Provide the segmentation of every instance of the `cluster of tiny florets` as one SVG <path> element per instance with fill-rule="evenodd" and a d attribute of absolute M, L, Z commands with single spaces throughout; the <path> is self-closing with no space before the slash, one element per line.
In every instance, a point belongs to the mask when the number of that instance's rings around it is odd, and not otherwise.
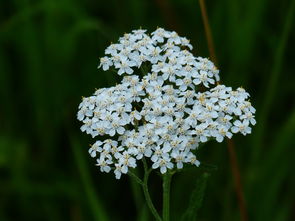
<path fill-rule="evenodd" d="M 241 133 L 245 135 L 251 133 L 251 126 L 256 123 L 254 118 L 255 110 L 249 101 L 249 94 L 242 88 L 233 91 L 231 87 L 216 84 L 219 80 L 219 72 L 212 62 L 206 58 L 194 57 L 190 51 L 192 47 L 187 38 L 181 37 L 176 33 L 159 28 L 150 35 L 146 34 L 146 30 L 136 30 L 120 38 L 118 43 L 110 45 L 105 51 L 106 56 L 101 58 L 99 67 L 106 71 L 111 68 L 123 77 L 121 83 L 113 87 L 99 89 L 91 96 L 83 99 L 79 107 L 78 120 L 83 122 L 82 131 L 95 137 L 103 137 L 104 141 L 98 139 L 89 150 L 91 156 L 97 158 L 97 164 L 102 172 L 114 171 L 116 178 L 120 178 L 122 173 L 126 174 L 129 168 L 135 168 L 138 161 L 144 157 L 150 159 L 153 169 L 159 168 L 161 173 L 166 173 L 167 169 L 177 168 L 181 169 L 186 162 L 198 166 L 199 162 L 196 156 L 196 150 L 200 144 L 212 139 L 221 142 L 226 138 L 231 138 L 234 133 Z"/>

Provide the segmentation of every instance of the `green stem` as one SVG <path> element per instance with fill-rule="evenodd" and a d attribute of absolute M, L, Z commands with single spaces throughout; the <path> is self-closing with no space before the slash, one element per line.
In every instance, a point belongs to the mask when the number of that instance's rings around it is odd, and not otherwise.
<path fill-rule="evenodd" d="M 147 164 L 145 160 L 146 159 L 143 159 L 144 169 L 144 178 L 143 183 L 142 185 L 145 198 L 148 206 L 151 212 L 154 216 L 157 221 L 162 221 L 162 220 L 154 206 L 151 199 L 148 189 L 148 178 L 151 171 L 152 170 L 148 170 Z"/>
<path fill-rule="evenodd" d="M 169 173 L 169 171 L 163 175 L 163 221 L 170 221 L 170 189 L 171 183 L 172 173 Z"/>
<path fill-rule="evenodd" d="M 128 175 L 134 179 L 138 184 L 143 185 L 143 182 L 137 175 L 130 171 L 128 171 Z"/>

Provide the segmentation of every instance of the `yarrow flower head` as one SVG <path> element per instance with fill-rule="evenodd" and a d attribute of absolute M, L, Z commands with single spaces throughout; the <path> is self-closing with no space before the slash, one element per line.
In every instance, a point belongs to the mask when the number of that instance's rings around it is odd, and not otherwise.
<path fill-rule="evenodd" d="M 97 158 L 97 164 L 102 172 L 114 171 L 117 180 L 131 168 L 135 168 L 139 160 L 146 158 L 150 160 L 153 169 L 159 169 L 162 174 L 173 168 L 182 169 L 184 164 L 201 165 L 195 154 L 199 145 L 213 139 L 220 143 L 226 138 L 231 138 L 233 134 L 238 133 L 245 135 L 251 133 L 251 126 L 256 124 L 254 116 L 255 110 L 249 101 L 249 95 L 242 87 L 236 90 L 219 84 L 219 71 L 209 59 L 200 57 L 195 57 L 190 51 L 193 47 L 185 37 L 181 37 L 176 33 L 159 28 L 149 35 L 145 30 L 135 30 L 119 39 L 119 43 L 111 44 L 105 51 L 106 56 L 101 58 L 99 67 L 106 71 L 110 69 L 115 70 L 118 75 L 122 76 L 122 81 L 114 87 L 98 89 L 92 96 L 84 98 L 80 104 L 77 116 L 79 121 L 83 122 L 82 131 L 98 139 L 89 150 L 91 157 Z"/>

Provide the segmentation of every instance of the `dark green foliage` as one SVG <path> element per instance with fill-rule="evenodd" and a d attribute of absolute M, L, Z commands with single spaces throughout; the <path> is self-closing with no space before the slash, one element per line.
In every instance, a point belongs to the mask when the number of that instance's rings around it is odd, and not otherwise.
<path fill-rule="evenodd" d="M 205 193 L 206 188 L 207 184 L 207 181 L 210 175 L 209 174 L 205 172 L 206 173 L 201 174 L 201 176 L 197 178 L 197 181 L 194 189 L 191 194 L 191 196 L 189 202 L 187 206 L 187 210 L 185 212 L 182 217 L 182 221 L 195 221 L 197 217 L 198 211 L 201 207 Z"/>
<path fill-rule="evenodd" d="M 152 216 L 145 205 L 140 187 L 126 176 L 117 182 L 112 174 L 102 174 L 95 166 L 95 162 L 87 153 L 89 144 L 95 141 L 79 131 L 80 124 L 76 119 L 77 108 L 82 96 L 89 96 L 98 88 L 114 85 L 119 79 L 114 73 L 97 70 L 98 61 L 107 46 L 125 32 L 142 27 L 152 31 L 158 26 L 176 30 L 180 35 L 188 37 L 193 45 L 195 55 L 209 57 L 200 11 L 197 0 L 111 0 L 107 1 L 81 0 L 1 0 L 0 5 L 0 206 L 0 220 L 46 221 L 115 220 L 152 220 Z M 295 31 L 294 22 L 295 0 L 274 1 L 260 0 L 237 1 L 233 0 L 206 1 L 222 82 L 235 88 L 242 85 L 251 95 L 251 101 L 257 109 L 257 125 L 250 136 L 235 136 L 234 140 L 240 168 L 249 221 L 283 221 L 294 220 L 295 187 L 294 164 L 295 149 L 294 134 L 295 130 L 294 87 L 295 78 L 294 53 Z M 199 169 L 189 169 L 176 174 L 171 185 L 171 220 L 179 221 L 188 204 L 196 209 L 200 207 L 199 200 L 193 200 L 195 204 L 188 203 L 195 185 L 200 188 L 193 196 L 202 200 L 203 204 L 196 214 L 197 220 L 238 221 L 240 217 L 226 145 L 210 142 L 199 150 L 198 158 L 205 166 Z M 160 213 L 162 196 L 160 180 L 155 174 L 151 174 L 150 191 Z M 204 198 L 201 193 L 205 182 L 204 171 L 210 173 Z M 217 165 L 218 170 L 214 170 L 212 164 Z"/>

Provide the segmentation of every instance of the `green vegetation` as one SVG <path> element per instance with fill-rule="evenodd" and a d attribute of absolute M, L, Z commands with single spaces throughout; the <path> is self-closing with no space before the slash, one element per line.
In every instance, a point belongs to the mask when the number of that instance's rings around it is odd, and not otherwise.
<path fill-rule="evenodd" d="M 111 174 L 101 173 L 95 166 L 95 161 L 89 157 L 87 144 L 92 142 L 90 137 L 80 132 L 76 114 L 81 95 L 88 96 L 94 92 L 94 88 L 106 87 L 116 84 L 117 76 L 113 73 L 96 69 L 100 57 L 111 41 L 115 41 L 125 32 L 141 27 L 152 31 L 158 26 L 175 31 L 191 39 L 195 55 L 209 56 L 198 0 L 113 0 L 105 1 L 83 0 L 2 0 L 0 4 L 0 215 L 0 221 L 20 220 L 65 221 L 94 220 L 98 221 L 132 220 L 145 221 L 154 219 L 144 202 L 140 187 L 126 175 L 119 181 Z M 235 136 L 234 140 L 240 169 L 248 216 L 250 221 L 279 221 L 294 220 L 295 188 L 294 164 L 295 148 L 294 68 L 293 55 L 295 32 L 294 20 L 295 0 L 270 1 L 260 0 L 236 1 L 232 0 L 218 1 L 206 1 L 220 73 L 225 84 L 237 87 L 242 85 L 252 96 L 251 102 L 257 110 L 257 124 L 249 136 Z M 171 220 L 179 221 L 186 210 L 184 220 L 193 219 L 197 211 L 197 220 L 210 220 L 231 221 L 240 220 L 240 216 L 226 143 L 219 144 L 211 142 L 200 149 L 199 160 L 204 163 L 216 165 L 218 169 L 191 169 L 174 175 L 171 185 Z M 150 191 L 156 208 L 162 210 L 160 178 L 151 173 Z M 194 199 L 198 199 L 196 204 L 188 206 Z"/>

